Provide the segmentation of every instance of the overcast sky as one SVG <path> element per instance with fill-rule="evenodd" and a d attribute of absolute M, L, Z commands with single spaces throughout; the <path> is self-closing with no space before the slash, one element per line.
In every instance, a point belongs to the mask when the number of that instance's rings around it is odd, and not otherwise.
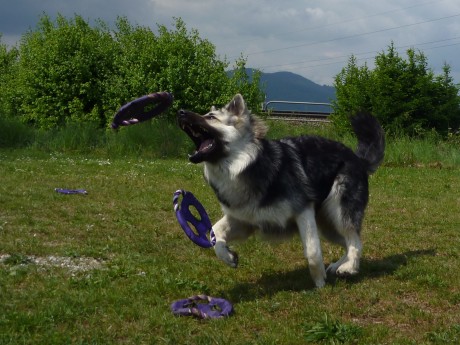
<path fill-rule="evenodd" d="M 158 23 L 171 28 L 175 17 L 181 17 L 189 29 L 197 29 L 201 37 L 213 43 L 219 56 L 233 62 L 241 55 L 247 58 L 249 67 L 258 68 L 265 72 L 290 71 L 306 77 L 320 84 L 332 85 L 334 77 L 346 64 L 351 54 L 356 56 L 360 64 L 366 63 L 373 68 L 373 58 L 393 41 L 399 52 L 404 56 L 407 49 L 411 47 L 422 50 L 427 57 L 429 66 L 437 73 L 441 73 L 444 62 L 450 65 L 455 82 L 460 83 L 460 0 L 381 0 L 377 1 L 361 0 L 325 0 L 321 1 L 299 0 L 276 1 L 271 0 L 50 0 L 0 0 L 0 31 L 3 43 L 12 45 L 29 29 L 34 28 L 40 16 L 45 13 L 53 18 L 59 13 L 70 18 L 77 14 L 91 22 L 99 18 L 112 25 L 118 16 L 126 16 L 131 23 L 150 27 L 155 30 Z"/>

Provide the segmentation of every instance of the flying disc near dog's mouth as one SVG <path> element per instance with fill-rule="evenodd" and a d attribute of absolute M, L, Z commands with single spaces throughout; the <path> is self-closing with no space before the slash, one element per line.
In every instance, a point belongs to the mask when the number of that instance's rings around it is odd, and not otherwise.
<path fill-rule="evenodd" d="M 167 109 L 173 102 L 173 95 L 168 92 L 157 92 L 140 97 L 122 106 L 114 117 L 111 127 L 115 130 L 121 126 L 127 126 L 148 120 L 158 115 Z M 153 105 L 153 108 L 148 108 Z"/>

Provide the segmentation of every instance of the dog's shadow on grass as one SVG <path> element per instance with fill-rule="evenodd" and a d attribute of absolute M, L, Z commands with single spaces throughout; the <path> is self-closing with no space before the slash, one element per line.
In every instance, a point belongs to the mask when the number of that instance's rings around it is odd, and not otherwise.
<path fill-rule="evenodd" d="M 251 301 L 262 297 L 271 296 L 282 291 L 305 291 L 314 290 L 315 286 L 310 276 L 307 266 L 290 271 L 284 272 L 271 272 L 262 274 L 261 278 L 254 282 L 247 282 L 239 283 L 229 290 L 225 291 L 225 295 L 231 300 L 235 302 Z M 435 256 L 436 252 L 434 249 L 408 251 L 400 254 L 393 255 L 380 259 L 370 259 L 362 258 L 361 263 L 361 269 L 359 274 L 352 277 L 342 278 L 328 277 L 328 284 L 334 285 L 337 279 L 342 279 L 351 284 L 359 283 L 360 281 L 393 275 L 399 268 L 407 265 L 409 259 L 422 256 Z"/>

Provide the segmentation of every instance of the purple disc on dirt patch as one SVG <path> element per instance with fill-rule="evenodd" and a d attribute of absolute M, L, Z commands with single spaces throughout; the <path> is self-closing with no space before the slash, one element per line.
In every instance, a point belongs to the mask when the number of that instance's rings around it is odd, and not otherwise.
<path fill-rule="evenodd" d="M 222 298 L 218 298 L 204 295 L 199 295 L 176 301 L 171 304 L 171 310 L 175 316 L 192 316 L 203 319 L 218 318 L 226 317 L 231 315 L 233 311 L 233 306 L 229 301 Z"/>

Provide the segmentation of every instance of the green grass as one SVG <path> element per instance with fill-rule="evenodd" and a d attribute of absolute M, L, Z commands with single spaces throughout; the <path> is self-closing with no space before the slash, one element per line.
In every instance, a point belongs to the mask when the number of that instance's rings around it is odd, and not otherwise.
<path fill-rule="evenodd" d="M 452 164 L 387 164 L 370 178 L 371 199 L 363 227 L 364 252 L 360 274 L 354 278 L 332 282 L 320 290 L 314 289 L 298 238 L 276 245 L 268 244 L 256 237 L 234 246 L 240 255 L 240 268 L 232 270 L 217 260 L 212 250 L 201 249 L 187 240 L 175 219 L 172 208 L 172 193 L 180 188 L 192 191 L 206 208 L 212 220 L 216 221 L 221 213 L 214 195 L 202 179 L 202 167 L 189 164 L 186 159 L 114 158 L 97 152 L 89 154 L 52 153 L 28 149 L 5 150 L 0 150 L 0 257 L 4 255 L 0 267 L 0 344 L 306 344 L 458 344 L 460 337 L 460 231 L 460 168 Z M 171 302 L 201 293 L 227 298 L 234 304 L 235 314 L 227 319 L 206 321 L 174 317 L 169 308 Z M 37 263 L 34 258 L 52 257 L 70 261 L 77 265 L 96 258 L 97 266 L 83 266 L 80 271 L 59 262 Z M 325 243 L 323 249 L 326 264 L 339 258 L 342 250 Z M 87 189 L 89 195 L 62 195 L 54 191 L 55 187 Z"/>
<path fill-rule="evenodd" d="M 460 167 L 460 136 L 452 134 L 447 138 L 443 138 L 435 133 L 429 131 L 425 137 L 413 138 L 404 136 L 400 137 L 386 137 L 385 165 L 390 166 L 416 166 L 421 167 L 425 166 L 436 167 Z M 298 123 L 293 126 L 292 124 L 280 121 L 269 121 L 270 130 L 268 134 L 269 138 L 280 138 L 286 136 L 295 136 L 307 134 L 314 134 L 324 136 L 344 143 L 352 148 L 356 147 L 356 138 L 351 134 L 344 137 L 338 136 L 331 124 L 305 123 Z"/>
<path fill-rule="evenodd" d="M 193 150 L 193 145 L 184 133 L 178 130 L 176 122 L 173 118 L 162 117 L 134 126 L 120 128 L 118 131 L 96 128 L 90 123 L 70 123 L 61 128 L 47 131 L 37 130 L 21 123 L 17 120 L 0 117 L 0 148 L 26 148 L 40 152 L 71 154 L 95 154 L 109 158 L 134 157 L 153 159 L 164 158 L 181 158 Z M 427 132 L 425 137 L 419 138 L 400 137 L 394 138 L 387 138 L 387 145 L 385 161 L 386 166 L 407 166 L 460 167 L 460 136 L 450 133 L 449 138 L 443 138 L 434 132 Z M 356 147 L 356 140 L 353 135 L 339 136 L 331 124 L 306 123 L 291 123 L 280 121 L 267 121 L 269 127 L 268 138 L 277 138 L 310 134 L 316 134 L 340 141 L 352 147 Z"/>
<path fill-rule="evenodd" d="M 307 342 L 324 342 L 332 344 L 340 343 L 344 343 L 355 342 L 359 339 L 361 331 L 361 327 L 354 325 L 349 325 L 330 319 L 326 314 L 323 320 L 309 327 L 308 327 L 306 339 Z"/>
<path fill-rule="evenodd" d="M 23 124 L 17 120 L 0 117 L 0 148 L 25 148 L 40 152 L 74 154 L 97 154 L 112 158 L 116 157 L 133 156 L 148 158 L 183 157 L 193 146 L 185 134 L 179 136 L 177 125 L 174 120 L 163 117 L 159 117 L 152 120 L 135 126 L 123 127 L 118 130 L 96 128 L 94 124 L 88 123 L 69 123 L 63 127 L 47 130 L 40 130 Z M 169 139 L 175 136 L 175 140 Z"/>

